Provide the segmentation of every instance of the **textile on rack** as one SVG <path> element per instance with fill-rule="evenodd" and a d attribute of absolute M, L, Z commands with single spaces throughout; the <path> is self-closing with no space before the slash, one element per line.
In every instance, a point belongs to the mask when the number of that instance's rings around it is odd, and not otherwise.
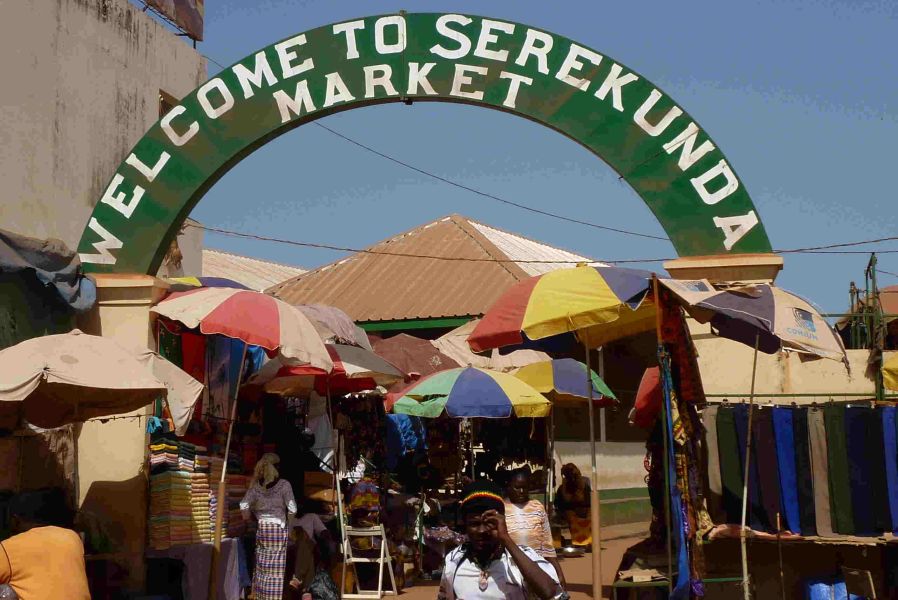
<path fill-rule="evenodd" d="M 752 444 L 749 466 L 748 489 L 747 522 L 748 526 L 755 530 L 762 531 L 767 531 L 769 526 L 761 501 L 760 490 L 760 479 L 758 473 L 758 454 L 756 444 Z M 741 466 L 740 471 L 740 518 L 735 523 L 741 523 L 741 506 L 745 464 L 745 449 L 747 445 L 749 405 L 737 404 L 734 409 L 736 429 Z"/>
<path fill-rule="evenodd" d="M 798 503 L 800 533 L 804 536 L 817 536 L 814 491 L 810 441 L 808 425 L 808 408 L 797 407 L 792 410 L 792 417 L 796 479 L 796 488 Z"/>
<path fill-rule="evenodd" d="M 780 496 L 782 511 L 782 524 L 784 529 L 797 533 L 801 531 L 798 500 L 794 431 L 792 409 L 781 407 L 773 407 L 772 412 L 774 433 L 779 472 Z"/>
<path fill-rule="evenodd" d="M 885 476 L 882 422 L 871 407 L 862 407 L 848 406 L 845 410 L 845 422 L 849 477 L 855 535 L 864 536 L 878 535 L 890 528 L 890 516 L 888 512 L 888 497 Z"/>
<path fill-rule="evenodd" d="M 753 445 L 757 450 L 758 464 L 759 490 L 766 523 L 770 532 L 775 532 L 777 528 L 777 514 L 784 515 L 780 500 L 780 480 L 776 445 L 774 435 L 772 412 L 771 408 L 755 406 L 753 421 Z"/>
<path fill-rule="evenodd" d="M 874 523 L 874 530 L 879 534 L 892 530 L 892 517 L 890 508 L 886 470 L 883 422 L 880 414 L 872 408 L 867 408 L 866 419 L 868 423 L 867 453 L 870 458 L 868 466 L 870 471 L 871 492 L 873 501 Z"/>
<path fill-rule="evenodd" d="M 848 458 L 845 421 L 845 406 L 829 404 L 823 408 L 825 422 L 828 457 L 830 494 L 833 530 L 841 535 L 854 535 L 855 531 L 848 465 Z"/>
<path fill-rule="evenodd" d="M 832 537 L 834 533 L 829 480 L 829 453 L 825 425 L 825 419 L 824 410 L 813 407 L 807 411 L 810 443 L 811 464 L 813 477 L 815 520 L 817 535 L 824 537 Z"/>
<path fill-rule="evenodd" d="M 891 519 L 890 530 L 898 535 L 898 432 L 896 420 L 896 408 L 892 406 L 881 407 L 883 435 L 883 441 L 885 458 L 884 462 L 886 473 L 887 490 Z"/>
<path fill-rule="evenodd" d="M 722 495 L 723 507 L 726 518 L 725 523 L 741 523 L 741 507 L 742 489 L 741 460 L 735 421 L 735 410 L 730 405 L 726 404 L 718 408 L 716 425 L 722 486 Z"/>
<path fill-rule="evenodd" d="M 708 488 L 706 498 L 709 515 L 714 523 L 726 523 L 723 502 L 723 487 L 720 456 L 717 429 L 717 417 L 719 406 L 713 405 L 705 408 L 702 412 L 702 422 L 705 442 L 704 449 L 706 472 L 708 476 Z"/>

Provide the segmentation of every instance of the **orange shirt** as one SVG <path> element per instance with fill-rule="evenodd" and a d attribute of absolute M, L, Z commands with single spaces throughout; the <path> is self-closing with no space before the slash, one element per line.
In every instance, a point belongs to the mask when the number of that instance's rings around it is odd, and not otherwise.
<path fill-rule="evenodd" d="M 71 530 L 55 527 L 38 527 L 0 542 L 0 583 L 8 583 L 22 600 L 91 600 L 86 577 L 83 546 L 79 536 Z"/>

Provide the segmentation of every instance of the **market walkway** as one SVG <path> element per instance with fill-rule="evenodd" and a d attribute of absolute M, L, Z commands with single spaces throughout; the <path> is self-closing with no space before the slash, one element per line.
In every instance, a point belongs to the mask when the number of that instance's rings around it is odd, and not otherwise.
<path fill-rule="evenodd" d="M 610 588 L 615 572 L 626 549 L 648 536 L 648 523 L 610 526 L 603 529 L 603 597 L 610 598 Z M 562 560 L 562 565 L 567 581 L 572 600 L 587 600 L 592 598 L 592 582 L 591 575 L 592 560 L 590 554 L 579 558 Z M 401 594 L 402 600 L 434 600 L 437 592 L 437 582 L 428 582 L 405 589 Z"/>

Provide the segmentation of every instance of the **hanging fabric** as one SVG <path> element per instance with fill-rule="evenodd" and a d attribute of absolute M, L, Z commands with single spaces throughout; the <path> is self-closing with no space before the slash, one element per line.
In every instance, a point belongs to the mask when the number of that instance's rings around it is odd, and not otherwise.
<path fill-rule="evenodd" d="M 867 446 L 866 450 L 869 457 L 869 468 L 874 519 L 874 530 L 877 535 L 892 530 L 891 522 L 892 520 L 889 501 L 885 459 L 883 423 L 880 413 L 872 408 L 867 408 L 866 419 L 868 427 Z"/>
<path fill-rule="evenodd" d="M 834 536 L 829 477 L 829 453 L 825 425 L 825 416 L 823 410 L 815 407 L 808 410 L 808 424 L 810 443 L 811 464 L 812 468 L 816 528 L 818 536 L 829 537 Z"/>
<path fill-rule="evenodd" d="M 767 531 L 773 532 L 777 531 L 777 515 L 784 515 L 780 499 L 780 480 L 776 445 L 774 436 L 772 412 L 771 408 L 764 408 L 756 406 L 752 408 L 755 412 L 753 419 L 753 447 L 756 451 L 758 472 L 759 490 L 764 517 L 767 527 Z"/>
<path fill-rule="evenodd" d="M 773 407 L 772 414 L 774 433 L 779 471 L 780 497 L 785 526 L 789 531 L 798 533 L 801 529 L 800 523 L 796 465 L 796 458 L 793 419 L 793 412 L 791 408 L 783 407 Z"/>
<path fill-rule="evenodd" d="M 664 397 L 664 409 L 669 417 L 666 421 L 667 435 L 667 442 L 665 450 L 668 455 L 668 474 L 670 501 L 670 529 L 672 537 L 675 542 L 676 551 L 677 575 L 673 590 L 670 596 L 671 600 L 687 600 L 691 593 L 690 576 L 691 572 L 687 542 L 686 524 L 684 519 L 685 511 L 676 474 L 676 453 L 674 449 L 673 402 L 673 393 L 670 366 L 670 358 L 666 353 L 662 352 L 661 362 L 662 386 Z"/>
<path fill-rule="evenodd" d="M 761 502 L 760 489 L 760 482 L 758 472 L 758 460 L 757 445 L 753 444 L 749 465 L 748 498 L 748 519 L 747 523 L 750 528 L 759 531 L 766 531 L 770 528 Z M 735 421 L 741 465 L 740 471 L 744 477 L 744 463 L 748 432 L 748 405 L 740 404 L 734 406 Z M 740 516 L 734 523 L 741 523 L 741 491 L 742 485 L 740 481 L 740 508 L 739 512 Z"/>
<path fill-rule="evenodd" d="M 726 523 L 739 523 L 741 518 L 742 477 L 740 453 L 735 421 L 735 410 L 727 404 L 720 407 L 717 413 L 717 434 L 721 482 L 722 480 L 722 500 Z"/>
<path fill-rule="evenodd" d="M 800 533 L 804 536 L 817 536 L 813 474 L 808 423 L 808 409 L 803 407 L 797 407 L 792 410 L 792 418 L 797 496 Z"/>
<path fill-rule="evenodd" d="M 824 407 L 828 456 L 829 477 L 832 524 L 836 533 L 844 535 L 855 535 L 848 463 L 847 440 L 845 425 L 845 406 L 830 404 Z"/>
<path fill-rule="evenodd" d="M 884 462 L 886 477 L 887 491 L 891 517 L 890 530 L 894 533 L 898 532 L 898 432 L 896 420 L 896 408 L 892 406 L 887 406 L 881 408 L 882 426 L 883 430 Z"/>
<path fill-rule="evenodd" d="M 706 470 L 708 483 L 708 492 L 706 498 L 709 514 L 714 523 L 727 523 L 723 503 L 723 493 L 722 474 L 718 440 L 717 425 L 719 406 L 713 405 L 705 408 L 702 412 L 702 424 L 704 428 L 705 440 L 704 450 Z"/>

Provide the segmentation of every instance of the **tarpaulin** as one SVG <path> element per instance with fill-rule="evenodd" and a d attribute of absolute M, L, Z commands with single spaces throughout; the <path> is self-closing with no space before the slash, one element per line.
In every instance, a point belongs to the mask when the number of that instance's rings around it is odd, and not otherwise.
<path fill-rule="evenodd" d="M 96 300 L 96 287 L 92 281 L 82 275 L 80 259 L 77 254 L 69 249 L 64 243 L 56 239 L 42 240 L 24 236 L 0 229 L 0 273 L 30 272 L 45 286 L 52 289 L 62 301 L 76 311 L 85 311 L 91 308 Z"/>

